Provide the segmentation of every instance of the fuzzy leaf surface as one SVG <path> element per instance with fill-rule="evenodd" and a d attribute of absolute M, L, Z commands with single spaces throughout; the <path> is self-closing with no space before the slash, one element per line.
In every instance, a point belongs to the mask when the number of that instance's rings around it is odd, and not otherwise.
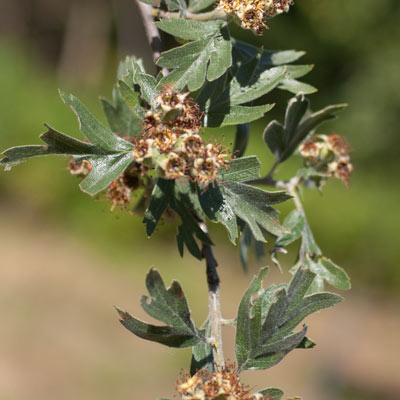
<path fill-rule="evenodd" d="M 213 351 L 212 347 L 208 341 L 203 341 L 192 347 L 192 355 L 190 371 L 191 375 L 194 375 L 197 371 L 202 369 L 206 369 L 212 372 L 214 371 L 214 362 Z M 200 329 L 202 333 L 207 339 L 211 338 L 212 334 L 211 326 L 208 319 Z"/>
<path fill-rule="evenodd" d="M 129 330 L 136 335 L 144 339 L 157 342 L 168 346 L 181 348 L 194 346 L 204 339 L 204 336 L 198 331 L 190 317 L 190 312 L 186 298 L 179 283 L 174 280 L 171 285 L 167 290 L 159 273 L 155 269 L 151 269 L 146 278 L 146 284 L 150 297 L 143 296 L 141 302 L 143 308 L 149 315 L 166 324 L 166 326 L 159 326 L 151 325 L 137 319 L 124 311 L 117 309 L 120 316 L 120 322 Z"/>
<path fill-rule="evenodd" d="M 246 157 L 244 158 L 236 159 L 231 162 L 228 170 L 224 169 L 220 170 L 219 175 L 220 183 L 215 182 L 209 185 L 206 190 L 199 189 L 198 192 L 200 203 L 205 213 L 212 221 L 222 223 L 228 231 L 231 240 L 234 244 L 238 236 L 238 223 L 237 218 L 247 223 L 256 239 L 265 242 L 264 236 L 260 227 L 274 234 L 281 234 L 283 231 L 279 224 L 278 212 L 270 206 L 286 201 L 291 197 L 284 192 L 269 192 L 242 183 L 243 181 L 255 179 L 259 177 L 259 169 L 260 163 L 256 157 Z"/>
<path fill-rule="evenodd" d="M 69 95 L 64 92 L 60 91 L 60 95 L 63 101 L 70 106 L 78 118 L 80 130 L 91 143 L 107 151 L 128 151 L 133 148 L 132 144 L 118 136 L 107 127 L 95 118 L 93 114 L 89 112 L 87 108 L 73 95 Z"/>
<path fill-rule="evenodd" d="M 117 153 L 117 154 L 93 157 L 88 157 L 87 159 L 90 163 L 92 168 L 89 174 L 79 185 L 82 191 L 93 196 L 107 188 L 115 179 L 117 179 L 132 162 L 132 157 L 130 153 Z"/>
<path fill-rule="evenodd" d="M 258 369 L 268 369 L 280 361 L 291 351 L 303 343 L 307 329 L 305 325 L 298 333 L 293 330 L 310 314 L 334 305 L 341 301 L 341 297 L 330 293 L 320 293 L 307 296 L 306 294 L 316 275 L 306 268 L 299 268 L 287 287 L 281 287 L 273 293 L 269 290 L 262 289 L 262 281 L 266 273 L 265 269 L 261 270 L 258 276 L 254 278 L 249 288 L 244 295 L 239 307 L 237 319 L 237 328 L 235 349 L 239 370 Z"/>
<path fill-rule="evenodd" d="M 40 138 L 46 145 L 37 145 L 19 146 L 8 149 L 1 154 L 5 157 L 0 162 L 6 169 L 10 169 L 14 166 L 26 161 L 30 158 L 35 157 L 51 155 L 72 156 L 81 157 L 97 155 L 101 155 L 116 154 L 113 152 L 108 152 L 94 145 L 83 142 L 59 132 L 47 125 L 48 130 L 39 136 Z"/>
<path fill-rule="evenodd" d="M 195 21 L 189 21 L 182 19 L 176 19 L 174 20 L 164 20 L 158 26 L 163 30 L 175 34 L 179 37 L 193 38 L 193 41 L 174 49 L 162 53 L 157 62 L 159 66 L 171 69 L 173 70 L 159 82 L 159 85 L 172 84 L 175 90 L 181 91 L 187 86 L 190 91 L 196 91 L 202 86 L 206 79 L 212 81 L 220 77 L 232 65 L 231 44 L 229 33 L 224 21 L 211 21 L 207 22 Z M 192 31 L 200 33 L 197 37 L 185 29 L 190 24 Z"/>
<path fill-rule="evenodd" d="M 195 238 L 208 245 L 214 245 L 208 235 L 200 228 L 198 223 L 204 219 L 203 213 L 195 187 L 186 179 L 176 181 L 159 178 L 153 190 L 151 201 L 145 213 L 143 223 L 145 223 L 147 235 L 151 236 L 158 224 L 164 212 L 169 207 L 176 212 L 179 216 L 181 223 L 178 227 L 177 243 L 179 252 L 183 256 L 185 246 L 194 257 L 202 260 L 203 256 L 200 248 Z"/>
<path fill-rule="evenodd" d="M 305 116 L 309 105 L 308 100 L 301 94 L 291 99 L 286 110 L 284 125 L 275 120 L 270 122 L 264 131 L 263 138 L 266 143 L 278 162 L 281 163 L 288 159 L 293 154 L 304 139 L 316 128 L 324 122 L 335 117 L 337 112 L 343 110 L 346 106 L 345 104 L 329 106 L 307 117 Z"/>
<path fill-rule="evenodd" d="M 130 108 L 125 102 L 117 85 L 113 90 L 113 103 L 103 98 L 101 99 L 102 107 L 108 123 L 112 131 L 123 135 L 134 136 L 138 136 L 142 131 L 141 119 L 131 112 Z"/>

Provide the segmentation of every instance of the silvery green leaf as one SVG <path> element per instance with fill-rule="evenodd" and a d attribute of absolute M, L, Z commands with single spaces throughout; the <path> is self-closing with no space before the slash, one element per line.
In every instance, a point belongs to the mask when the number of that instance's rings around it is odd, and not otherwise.
<path fill-rule="evenodd" d="M 305 324 L 300 331 L 294 332 L 295 328 L 310 314 L 334 305 L 341 301 L 341 297 L 330 293 L 319 293 L 308 296 L 307 293 L 316 275 L 306 268 L 299 268 L 288 286 L 274 287 L 264 290 L 262 286 L 262 281 L 267 271 L 261 270 L 259 275 L 255 277 L 240 304 L 237 317 L 236 354 L 239 370 L 258 369 L 268 369 L 280 361 L 291 351 L 299 347 L 312 347 L 313 342 L 304 338 L 307 330 Z"/>
<path fill-rule="evenodd" d="M 188 11 L 194 13 L 196 13 L 203 10 L 207 8 L 215 3 L 215 0 L 189 0 L 189 4 Z"/>
<path fill-rule="evenodd" d="M 91 143 L 107 151 L 128 151 L 133 148 L 132 144 L 118 136 L 107 127 L 95 118 L 93 114 L 89 112 L 85 106 L 73 95 L 69 95 L 64 92 L 60 91 L 60 95 L 63 101 L 70 106 L 78 118 L 80 130 Z"/>
<path fill-rule="evenodd" d="M 269 388 L 258 392 L 258 394 L 260 394 L 264 396 L 268 396 L 267 399 L 270 400 L 281 400 L 284 394 L 285 393 L 281 390 L 277 388 Z"/>
<path fill-rule="evenodd" d="M 195 21 L 187 21 L 183 19 L 177 19 L 173 21 L 168 20 L 163 22 L 159 25 L 160 29 L 172 32 L 177 35 L 190 36 L 193 41 L 174 49 L 162 53 L 157 63 L 159 65 L 173 70 L 159 82 L 158 86 L 169 84 L 173 85 L 175 90 L 182 90 L 186 87 L 191 91 L 196 91 L 202 86 L 206 79 L 209 81 L 213 81 L 220 77 L 232 65 L 231 47 L 231 43 L 228 29 L 224 25 L 225 21 L 211 21 L 207 22 Z M 185 29 L 188 23 L 191 24 L 193 30 L 201 33 L 201 37 L 195 37 Z M 209 30 L 207 35 L 204 33 Z"/>
<path fill-rule="evenodd" d="M 192 348 L 192 357 L 190 371 L 191 375 L 194 375 L 198 370 L 205 369 L 211 372 L 213 372 L 215 368 L 212 345 L 207 341 L 202 341 Z M 208 318 L 207 321 L 201 326 L 200 330 L 204 337 L 208 339 L 212 337 L 212 333 L 211 324 Z"/>
<path fill-rule="evenodd" d="M 95 195 L 107 188 L 114 180 L 118 178 L 133 161 L 131 153 L 116 153 L 118 154 L 86 157 L 86 159 L 91 163 L 91 170 L 89 174 L 80 184 L 81 190 L 90 195 Z"/>
<path fill-rule="evenodd" d="M 205 340 L 204 336 L 195 326 L 191 319 L 190 312 L 186 298 L 180 285 L 177 281 L 173 281 L 170 287 L 167 290 L 160 275 L 157 270 L 151 269 L 146 278 L 146 284 L 150 297 L 143 296 L 141 302 L 142 306 L 147 313 L 154 318 L 166 324 L 165 326 L 159 326 L 151 325 L 137 319 L 124 311 L 117 309 L 120 316 L 120 322 L 129 330 L 136 335 L 144 339 L 157 342 L 168 346 L 181 348 L 195 346 L 200 342 Z"/>
<path fill-rule="evenodd" d="M 108 152 L 92 144 L 83 142 L 59 132 L 47 125 L 48 130 L 40 135 L 40 139 L 46 144 L 42 145 L 37 145 L 19 146 L 8 149 L 2 153 L 3 158 L 0 162 L 5 168 L 7 170 L 11 169 L 12 167 L 28 160 L 29 158 L 42 156 L 53 155 L 84 157 L 95 155 L 99 155 L 116 154 L 113 152 Z"/>

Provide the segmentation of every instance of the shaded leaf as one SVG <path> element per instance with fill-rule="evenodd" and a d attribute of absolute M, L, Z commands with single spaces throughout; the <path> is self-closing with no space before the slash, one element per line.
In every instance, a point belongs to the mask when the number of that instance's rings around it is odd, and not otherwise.
<path fill-rule="evenodd" d="M 202 208 L 207 216 L 213 221 L 223 224 L 226 228 L 229 234 L 230 239 L 234 244 L 238 236 L 237 220 L 236 219 L 235 213 L 229 202 L 225 200 L 218 184 L 215 182 L 210 184 L 206 190 L 199 188 L 199 198 Z"/>
<path fill-rule="evenodd" d="M 305 114 L 309 106 L 308 100 L 301 95 L 293 98 L 290 100 L 286 110 L 284 126 L 276 121 L 271 121 L 264 131 L 263 136 L 264 140 L 267 144 L 278 162 L 282 162 L 290 156 L 296 149 L 299 143 L 294 140 L 298 126 Z"/>
<path fill-rule="evenodd" d="M 288 64 L 298 60 L 300 58 L 306 53 L 302 51 L 289 50 L 281 51 L 262 50 L 260 58 L 260 68 L 264 69 L 265 66 L 276 66 Z M 256 57 L 259 52 L 259 48 L 248 43 L 237 40 L 233 40 L 233 52 L 235 56 L 235 60 L 240 63 L 247 63 Z"/>
<path fill-rule="evenodd" d="M 238 105 L 250 102 L 263 96 L 272 90 L 283 80 L 286 75 L 286 67 L 275 67 L 250 76 L 246 81 L 239 78 L 243 68 L 247 69 L 248 65 L 245 65 L 239 69 L 237 74 L 230 83 L 227 89 L 227 93 L 222 93 L 221 97 L 222 97 L 221 101 L 226 98 L 226 102 L 232 105 Z M 220 106 L 222 109 L 224 102 Z"/>
<path fill-rule="evenodd" d="M 136 335 L 144 339 L 157 342 L 168 346 L 181 348 L 194 346 L 206 338 L 198 331 L 190 317 L 190 311 L 188 307 L 187 301 L 179 282 L 173 281 L 171 285 L 167 290 L 159 273 L 155 269 L 151 269 L 146 278 L 146 286 L 151 297 L 143 296 L 141 302 L 142 306 L 147 313 L 151 316 L 166 324 L 166 326 L 157 326 L 148 324 L 135 318 L 128 313 L 118 309 L 117 310 L 120 316 L 120 322 L 129 330 Z"/>
<path fill-rule="evenodd" d="M 140 89 L 141 97 L 149 104 L 153 107 L 157 106 L 155 99 L 157 92 L 156 87 L 157 83 L 157 79 L 153 76 L 145 73 L 141 61 L 133 57 L 127 57 L 127 59 L 121 64 L 120 69 L 120 80 L 124 81 L 132 90 L 136 91 Z"/>
<path fill-rule="evenodd" d="M 136 111 L 136 107 L 139 106 L 140 102 L 140 97 L 139 93 L 130 87 L 125 81 L 121 80 L 118 83 L 118 85 L 121 95 L 125 101 L 126 104 L 129 108 L 132 113 L 138 117 L 138 113 Z"/>
<path fill-rule="evenodd" d="M 285 121 L 283 125 L 277 121 L 271 121 L 265 129 L 263 134 L 263 138 L 278 162 L 282 163 L 293 154 L 304 139 L 317 127 L 325 121 L 334 118 L 336 113 L 344 109 L 346 105 L 342 104 L 327 107 L 307 117 L 305 117 L 309 104 L 308 100 L 304 98 L 303 93 L 290 100 L 286 110 Z"/>
<path fill-rule="evenodd" d="M 242 124 L 250 122 L 257 120 L 261 118 L 269 111 L 273 108 L 274 104 L 266 104 L 268 105 L 256 106 L 249 107 L 247 106 L 230 106 L 225 108 L 217 109 L 212 109 L 207 112 L 204 117 L 203 123 L 205 127 L 220 127 L 232 125 Z"/>
<path fill-rule="evenodd" d="M 168 180 L 161 178 L 159 178 L 156 183 L 153 190 L 151 197 L 150 203 L 147 209 L 146 209 L 143 221 L 146 225 L 146 231 L 148 238 L 152 235 L 158 224 L 163 214 L 166 210 L 170 204 L 173 193 L 175 182 L 174 180 Z"/>
<path fill-rule="evenodd" d="M 143 129 L 140 118 L 132 113 L 128 106 L 123 99 L 120 92 L 118 87 L 116 85 L 113 90 L 113 103 L 112 103 L 102 97 L 101 101 L 104 113 L 107 119 L 108 123 L 110 127 L 113 132 L 120 133 L 121 135 L 136 136 L 140 135 Z"/>
<path fill-rule="evenodd" d="M 243 156 L 248 144 L 248 142 L 250 138 L 250 127 L 248 123 L 243 123 L 245 124 L 239 124 L 236 128 L 235 141 L 233 149 L 233 154 L 234 156 L 239 158 Z"/>
<path fill-rule="evenodd" d="M 186 179 L 178 181 L 170 180 L 159 178 L 153 191 L 152 198 L 148 207 L 143 221 L 146 225 L 146 231 L 149 237 L 153 233 L 161 217 L 167 208 L 169 207 L 179 215 L 181 223 L 178 228 L 177 242 L 179 251 L 182 257 L 185 244 L 191 254 L 202 261 L 203 256 L 200 248 L 196 241 L 197 237 L 201 242 L 210 245 L 214 245 L 208 235 L 200 228 L 199 224 L 204 218 L 202 209 L 196 191 L 196 185 L 192 188 L 190 182 Z"/>
<path fill-rule="evenodd" d="M 243 106 L 242 104 L 251 102 L 263 96 L 272 90 L 283 80 L 286 75 L 286 67 L 277 67 L 260 71 L 256 71 L 257 63 L 257 58 L 255 63 L 252 61 L 239 67 L 234 77 L 226 85 L 226 79 L 222 79 L 218 82 L 207 84 L 203 89 L 198 99 L 200 106 L 205 113 L 204 120 L 204 126 L 216 127 L 234 124 L 235 125 L 253 121 L 260 118 L 273 107 L 273 105 L 253 106 Z"/>

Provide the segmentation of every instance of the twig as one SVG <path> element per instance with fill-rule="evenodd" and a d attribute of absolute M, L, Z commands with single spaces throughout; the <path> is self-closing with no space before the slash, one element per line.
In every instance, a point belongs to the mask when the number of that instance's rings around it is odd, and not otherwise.
<path fill-rule="evenodd" d="M 153 8 L 149 5 L 144 3 L 139 0 L 136 0 L 137 6 L 142 16 L 142 19 L 148 41 L 152 49 L 153 56 L 153 60 L 155 64 L 160 56 L 162 51 L 162 43 L 160 38 L 160 34 L 157 28 L 154 24 L 153 17 Z M 160 70 L 164 75 L 168 75 L 168 70 L 164 68 Z M 157 67 L 159 70 L 161 69 Z"/>
<path fill-rule="evenodd" d="M 206 272 L 209 291 L 209 319 L 211 326 L 212 337 L 210 339 L 213 349 L 213 357 L 218 368 L 223 368 L 225 364 L 224 362 L 222 336 L 222 326 L 225 322 L 221 314 L 220 291 L 220 280 L 216 269 L 218 264 L 213 254 L 211 246 L 203 243 L 202 248 L 203 257 L 206 261 Z M 207 232 L 207 226 L 203 223 L 199 223 L 199 225 L 203 231 Z"/>

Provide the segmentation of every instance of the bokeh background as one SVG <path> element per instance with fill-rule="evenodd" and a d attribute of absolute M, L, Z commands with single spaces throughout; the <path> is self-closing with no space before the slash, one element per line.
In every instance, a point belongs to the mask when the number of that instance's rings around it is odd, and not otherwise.
<path fill-rule="evenodd" d="M 201 323 L 207 313 L 204 266 L 189 256 L 180 259 L 175 244 L 175 225 L 162 225 L 151 240 L 146 238 L 140 216 L 115 211 L 111 213 L 107 202 L 90 198 L 79 191 L 77 180 L 66 172 L 64 159 L 35 159 L 0 176 L 0 400 L 149 399 L 173 396 L 175 382 L 181 368 L 188 365 L 191 354 L 140 341 L 120 326 L 113 305 L 121 306 L 141 317 L 145 317 L 139 306 L 139 296 L 145 292 L 144 275 L 151 266 L 156 266 L 168 282 L 179 277 L 189 299 L 195 321 Z M 338 119 L 325 125 L 321 132 L 335 132 L 347 136 L 353 150 L 354 172 L 349 190 L 339 182 L 328 182 L 322 195 L 312 192 L 304 192 L 305 206 L 316 237 L 325 254 L 349 271 L 354 286 L 344 303 L 309 319 L 309 334 L 318 344 L 314 350 L 292 352 L 279 366 L 267 371 L 244 374 L 243 378 L 253 388 L 279 386 L 291 396 L 301 395 L 308 400 L 394 400 L 400 398 L 400 317 L 399 188 L 400 104 L 400 2 L 396 0 L 367 0 L 358 1 L 299 0 L 289 14 L 271 21 L 269 30 L 261 39 L 233 28 L 235 34 L 271 49 L 295 49 L 308 51 L 303 61 L 317 65 L 305 80 L 321 90 L 310 98 L 315 110 L 329 103 L 347 102 L 351 105 Z M 80 137 L 75 117 L 58 98 L 57 87 L 75 93 L 102 119 L 98 95 L 110 96 L 118 62 L 127 54 L 137 54 L 151 70 L 150 54 L 134 0 L 0 0 L 0 149 L 36 142 L 45 122 L 64 132 Z M 252 259 L 249 274 L 244 274 L 239 263 L 238 250 L 230 245 L 223 230 L 212 225 L 222 280 L 223 313 L 228 317 L 233 317 L 242 293 L 261 264 Z M 262 122 L 252 125 L 252 142 L 247 154 L 258 154 L 266 171 L 273 160 L 261 140 L 261 131 L 271 118 L 281 118 L 289 94 L 277 93 L 270 97 L 278 106 Z M 279 170 L 281 177 L 286 177 L 300 164 L 295 160 Z M 227 356 L 232 358 L 233 333 L 226 328 Z M 294 248 L 284 260 L 288 266 L 296 254 Z M 232 141 L 232 130 L 225 129 L 226 142 Z M 283 279 L 275 271 L 269 280 Z"/>

